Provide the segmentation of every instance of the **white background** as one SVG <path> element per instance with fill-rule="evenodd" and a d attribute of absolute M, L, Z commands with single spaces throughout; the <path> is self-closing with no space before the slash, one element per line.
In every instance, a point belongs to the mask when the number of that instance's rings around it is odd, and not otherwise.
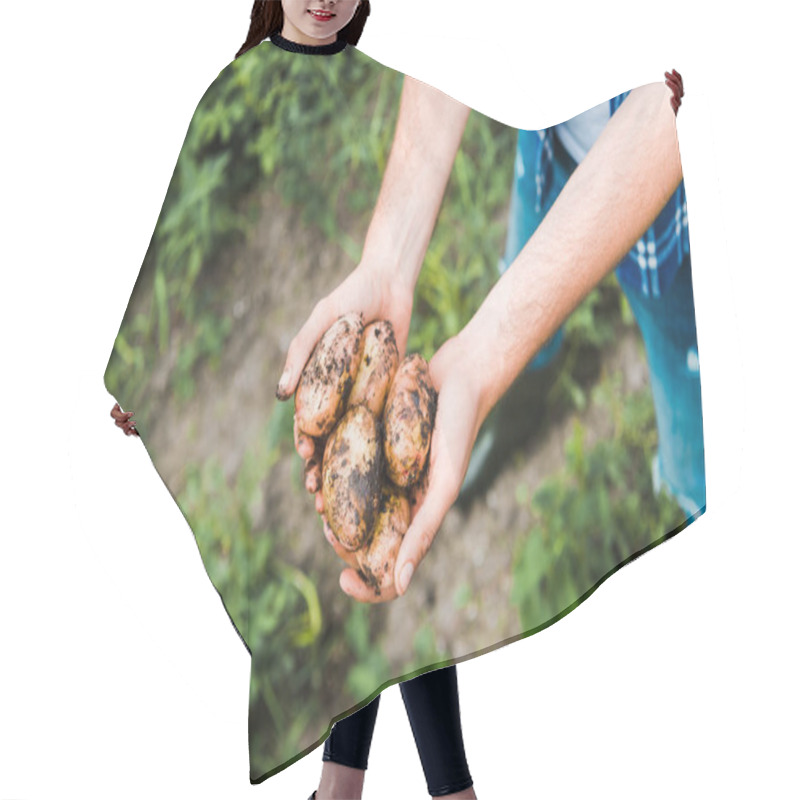
<path fill-rule="evenodd" d="M 687 90 L 677 121 L 690 217 L 707 454 L 708 513 L 680 535 L 611 577 L 587 602 L 547 631 L 457 667 L 468 757 L 479 798 L 797 798 L 797 545 L 797 241 L 797 99 L 788 57 L 792 25 L 774 3 L 513 2 L 377 0 L 359 48 L 377 60 L 427 81 L 485 113 L 519 127 L 544 128 L 677 67 Z M 162 2 L 53 1 L 2 6 L 3 214 L 2 365 L 8 379 L 2 398 L 3 518 L 0 545 L 0 800 L 127 798 L 307 798 L 318 782 L 321 748 L 261 785 L 249 785 L 247 734 L 249 660 L 204 569 L 189 529 L 139 441 L 114 427 L 103 374 L 190 120 L 205 89 L 234 56 L 249 27 L 250 0 Z M 425 785 L 398 688 L 383 694 L 364 798 L 426 798 Z"/>

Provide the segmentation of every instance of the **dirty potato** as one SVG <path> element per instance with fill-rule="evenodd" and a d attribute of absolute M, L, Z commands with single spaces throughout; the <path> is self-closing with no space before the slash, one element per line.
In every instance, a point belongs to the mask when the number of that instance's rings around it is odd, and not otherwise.
<path fill-rule="evenodd" d="M 364 331 L 364 346 L 363 353 L 356 377 L 350 393 L 348 405 L 363 403 L 379 418 L 383 410 L 387 392 L 398 366 L 399 355 L 392 324 L 386 319 L 369 324 Z"/>
<path fill-rule="evenodd" d="M 322 465 L 322 490 L 327 521 L 335 537 L 347 551 L 356 551 L 363 545 L 372 531 L 379 507 L 383 459 L 380 443 L 380 423 L 365 405 L 356 405 L 347 410 L 326 442 Z"/>
<path fill-rule="evenodd" d="M 417 353 L 406 357 L 398 368 L 389 390 L 383 415 L 384 431 L 384 451 L 387 475 L 399 487 L 411 487 L 422 475 L 430 445 L 436 409 L 436 393 L 431 380 L 427 362 Z"/>
<path fill-rule="evenodd" d="M 341 316 L 320 339 L 310 357 L 300 377 L 295 395 L 295 411 L 298 427 L 304 433 L 314 437 L 325 436 L 333 429 L 345 408 L 349 394 L 361 361 L 364 341 L 364 328 L 360 313 L 352 313 Z"/>
<path fill-rule="evenodd" d="M 372 588 L 378 597 L 393 585 L 395 564 L 401 543 L 410 523 L 410 507 L 403 491 L 387 482 L 381 489 L 380 505 L 371 541 L 356 554 L 360 574 L 366 584 Z"/>

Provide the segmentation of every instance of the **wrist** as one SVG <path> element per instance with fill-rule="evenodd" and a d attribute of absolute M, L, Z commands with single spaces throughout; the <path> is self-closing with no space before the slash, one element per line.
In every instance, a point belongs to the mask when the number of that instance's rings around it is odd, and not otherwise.
<path fill-rule="evenodd" d="M 520 314 L 514 305 L 514 292 L 520 290 L 514 288 L 507 273 L 495 286 L 479 309 L 459 333 L 459 349 L 464 355 L 464 368 L 471 374 L 476 388 L 480 419 L 482 423 L 532 356 L 538 336 L 539 327 L 534 313 Z"/>
<path fill-rule="evenodd" d="M 458 371 L 467 381 L 471 388 L 470 394 L 475 400 L 477 411 L 477 428 L 481 426 L 492 409 L 498 398 L 493 394 L 492 387 L 496 380 L 497 364 L 486 363 L 484 347 L 486 342 L 473 338 L 474 330 L 468 325 L 448 341 Z"/>
<path fill-rule="evenodd" d="M 391 242 L 378 243 L 374 241 L 365 243 L 359 267 L 375 278 L 383 285 L 391 285 L 394 290 L 403 292 L 409 295 L 413 295 L 417 277 L 421 268 L 422 259 L 414 256 L 404 254 L 399 246 Z"/>

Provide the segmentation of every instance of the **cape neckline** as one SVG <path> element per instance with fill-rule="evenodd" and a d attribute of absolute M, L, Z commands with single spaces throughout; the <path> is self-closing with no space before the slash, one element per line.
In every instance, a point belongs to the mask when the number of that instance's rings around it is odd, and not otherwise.
<path fill-rule="evenodd" d="M 292 52 L 307 54 L 322 55 L 328 55 L 337 53 L 345 49 L 348 43 L 346 39 L 340 38 L 331 43 L 322 45 L 310 45 L 298 43 L 285 38 L 279 33 L 275 33 L 270 38 L 270 42 L 280 48 Z"/>

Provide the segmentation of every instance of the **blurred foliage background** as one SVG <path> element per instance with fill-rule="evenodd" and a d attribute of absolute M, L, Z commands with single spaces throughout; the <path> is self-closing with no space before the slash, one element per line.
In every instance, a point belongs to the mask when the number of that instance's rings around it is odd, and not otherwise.
<path fill-rule="evenodd" d="M 179 406 L 195 396 L 197 368 L 215 369 L 231 333 L 231 316 L 222 310 L 212 282 L 202 280 L 225 250 L 241 244 L 258 220 L 257 194 L 266 186 L 357 264 L 363 243 L 350 234 L 353 219 L 369 221 L 393 138 L 403 76 L 364 57 L 323 59 L 279 56 L 266 44 L 230 64 L 209 87 L 194 114 L 106 373 L 106 385 L 138 412 L 146 408 L 152 359 L 165 356 L 175 330 L 184 334 L 168 380 Z M 226 602 L 228 613 L 259 667 L 252 675 L 251 715 L 261 720 L 250 746 L 274 763 L 293 758 L 310 735 L 319 736 L 318 697 L 326 691 L 326 664 L 350 662 L 347 684 L 354 705 L 371 698 L 389 674 L 375 609 L 352 603 L 342 632 L 326 630 L 326 610 L 317 590 L 318 578 L 289 563 L 275 546 L 288 532 L 255 523 L 264 500 L 264 483 L 281 458 L 294 458 L 292 491 L 308 503 L 292 444 L 292 405 L 277 403 L 260 436 L 251 443 L 233 484 L 226 480 L 218 460 L 187 464 L 185 486 L 175 499 L 189 520 L 212 582 Z M 565 365 L 548 401 L 581 413 L 592 392 L 614 418 L 614 436 L 586 449 L 581 421 L 576 420 L 565 467 L 533 492 L 523 487 L 509 500 L 534 508 L 536 523 L 512 557 L 513 589 L 510 600 L 518 609 L 521 632 L 562 614 L 622 560 L 668 530 L 681 515 L 669 497 L 652 495 L 649 465 L 657 443 L 650 392 L 621 397 L 612 377 L 597 383 L 595 366 L 621 329 L 636 325 L 612 274 L 593 291 L 565 325 Z M 505 240 L 516 131 L 475 112 L 471 114 L 417 287 L 408 350 L 428 357 L 470 319 L 499 275 L 495 268 Z M 421 621 L 403 671 L 407 674 L 423 663 L 446 663 L 429 623 Z M 339 189 L 333 204 L 327 191 L 307 191 L 319 181 Z"/>

